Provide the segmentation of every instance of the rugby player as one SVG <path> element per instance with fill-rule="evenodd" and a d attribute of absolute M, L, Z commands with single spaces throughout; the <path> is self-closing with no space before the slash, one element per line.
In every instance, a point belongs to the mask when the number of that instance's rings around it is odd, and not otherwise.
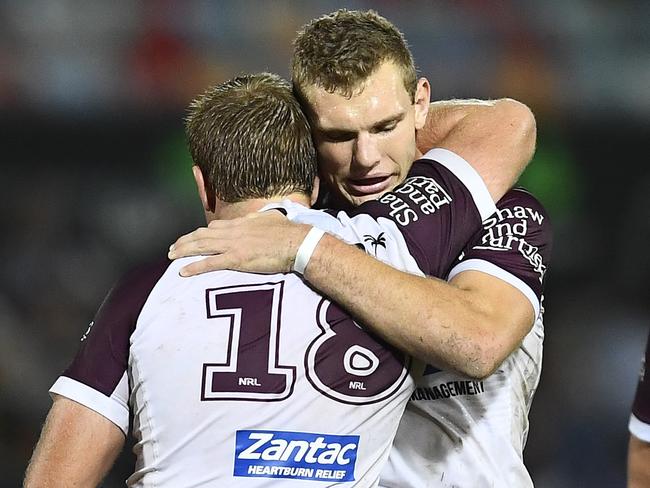
<path fill-rule="evenodd" d="M 543 333 L 542 290 L 551 249 L 550 221 L 539 203 L 529 193 L 515 189 L 498 202 L 499 210 L 473 239 L 448 277 L 452 286 L 397 271 L 327 234 L 316 246 L 305 269 L 304 278 L 393 345 L 429 364 L 405 413 L 382 485 L 395 487 L 456 486 L 532 487 L 522 456 L 528 430 L 527 414 L 540 377 Z M 419 151 L 434 145 L 445 149 L 450 158 L 465 159 L 479 172 L 496 201 L 510 185 L 514 171 L 521 171 L 534 152 L 535 122 L 528 108 L 512 100 L 439 102 L 429 106 L 430 86 L 425 78 L 417 79 L 412 57 L 401 34 L 389 21 L 372 12 L 350 12 L 341 10 L 309 23 L 296 39 L 293 66 L 293 85 L 310 119 L 319 156 L 320 176 L 330 192 L 330 202 L 345 208 L 374 199 L 393 205 L 396 214 L 417 208 L 416 198 L 406 190 L 407 198 L 383 194 L 403 180 Z M 272 215 L 262 215 L 253 221 L 245 219 L 217 222 L 183 237 L 172 246 L 170 257 L 213 253 L 217 254 L 183 268 L 182 273 L 191 275 L 214 269 L 236 269 L 265 272 L 288 271 L 309 228 Z"/>
<path fill-rule="evenodd" d="M 650 336 L 649 336 L 635 397 L 632 408 L 629 424 L 630 437 L 629 441 L 627 470 L 628 488 L 641 488 L 650 486 L 650 375 L 647 368 L 650 364 Z"/>
<path fill-rule="evenodd" d="M 128 486 L 271 486 L 308 480 L 321 482 L 319 486 L 376 486 L 401 415 L 414 386 L 409 371 L 409 358 L 363 331 L 335 304 L 312 291 L 296 274 L 267 275 L 222 271 L 184 280 L 178 270 L 198 258 L 170 262 L 166 260 L 138 267 L 123 278 L 109 294 L 85 334 L 77 357 L 50 390 L 55 400 L 26 476 L 26 486 L 60 485 L 95 486 L 111 466 L 130 428 L 136 440 L 137 469 L 127 482 Z M 307 122 L 287 83 L 272 74 L 240 77 L 210 90 L 193 104 L 187 124 L 189 146 L 196 165 L 193 170 L 207 221 L 248 217 L 265 208 L 335 234 L 349 242 L 372 249 L 375 256 L 413 274 L 442 276 L 477 229 L 496 208 L 478 175 L 463 161 L 443 151 L 433 151 L 412 167 L 404 188 L 430 202 L 409 210 L 409 223 L 401 219 L 391 204 L 372 201 L 336 219 L 327 213 L 308 209 L 314 187 L 317 157 Z M 308 263 L 310 248 L 304 246 L 292 270 L 303 273 L 301 262 Z M 323 231 L 310 231 L 316 244 Z"/>

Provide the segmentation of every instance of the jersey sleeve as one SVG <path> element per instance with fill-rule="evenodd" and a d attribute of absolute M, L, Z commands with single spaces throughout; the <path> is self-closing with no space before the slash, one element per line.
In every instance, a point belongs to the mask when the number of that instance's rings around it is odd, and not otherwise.
<path fill-rule="evenodd" d="M 127 435 L 129 426 L 129 410 L 128 406 L 129 388 L 127 371 L 129 354 L 130 337 L 134 329 L 139 314 L 151 290 L 169 264 L 168 260 L 139 267 L 124 276 L 110 291 L 81 339 L 81 343 L 75 358 L 50 389 L 50 393 L 66 397 L 95 411 L 117 425 Z"/>
<path fill-rule="evenodd" d="M 467 242 L 480 227 L 482 221 L 497 210 L 486 187 L 477 172 L 461 157 L 445 149 L 434 149 L 414 163 L 405 181 L 375 201 L 366 202 L 348 213 L 352 220 L 363 215 L 371 216 L 387 232 L 399 232 L 408 251 L 425 275 L 444 277 Z"/>
<path fill-rule="evenodd" d="M 642 365 L 636 392 L 632 407 L 632 411 L 629 423 L 629 429 L 632 434 L 641 440 L 650 443 L 650 375 L 648 375 L 647 367 L 650 363 L 650 336 L 649 336 L 644 359 Z"/>
<path fill-rule="evenodd" d="M 494 276 L 507 282 L 518 289 L 527 297 L 534 309 L 536 318 L 540 314 L 542 297 L 546 272 L 550 259 L 552 244 L 552 227 L 548 216 L 542 205 L 529 193 L 521 188 L 509 191 L 497 204 L 497 211 L 484 221 L 480 230 L 474 236 L 465 248 L 458 262 L 449 273 L 449 280 L 463 271 L 472 270 L 480 271 Z"/>

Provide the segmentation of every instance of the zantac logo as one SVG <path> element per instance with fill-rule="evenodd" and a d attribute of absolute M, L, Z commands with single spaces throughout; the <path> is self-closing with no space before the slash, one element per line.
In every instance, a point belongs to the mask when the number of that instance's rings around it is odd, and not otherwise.
<path fill-rule="evenodd" d="M 359 436 L 349 435 L 343 436 L 298 432 L 250 430 L 236 431 L 236 449 L 233 476 L 300 479 L 319 481 L 353 481 L 359 440 Z"/>

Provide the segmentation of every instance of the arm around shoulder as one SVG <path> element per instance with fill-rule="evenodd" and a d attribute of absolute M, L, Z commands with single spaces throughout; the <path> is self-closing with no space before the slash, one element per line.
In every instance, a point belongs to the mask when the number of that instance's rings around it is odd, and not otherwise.
<path fill-rule="evenodd" d="M 418 149 L 423 153 L 435 147 L 441 147 L 454 152 L 468 161 L 484 180 L 495 202 L 515 183 L 532 158 L 536 142 L 536 122 L 533 113 L 525 104 L 509 98 L 495 100 L 445 100 L 431 103 L 425 125 L 417 134 Z"/>
<path fill-rule="evenodd" d="M 380 262 L 365 253 L 326 234 L 317 247 L 305 270 L 305 278 L 317 288 L 350 311 L 355 318 L 373 330 L 397 348 L 441 369 L 453 370 L 473 378 L 480 379 L 489 376 L 516 347 L 533 323 L 534 313 L 529 301 L 521 292 L 500 280 L 482 273 L 468 271 L 460 274 L 451 284 L 435 278 L 417 276 L 399 271 Z"/>
<path fill-rule="evenodd" d="M 541 310 L 541 299 L 552 246 L 552 228 L 544 209 L 534 197 L 525 191 L 513 190 L 499 202 L 495 215 L 484 222 L 482 227 L 464 248 L 462 260 L 456 261 L 450 273 L 450 282 L 411 275 L 386 266 L 365 253 L 350 247 L 330 236 L 322 238 L 303 274 L 310 283 L 345 307 L 365 325 L 381 335 L 391 344 L 440 369 L 453 370 L 474 378 L 483 378 L 493 373 L 507 356 L 515 350 L 532 327 Z M 433 243 L 432 238 L 423 242 Z"/>

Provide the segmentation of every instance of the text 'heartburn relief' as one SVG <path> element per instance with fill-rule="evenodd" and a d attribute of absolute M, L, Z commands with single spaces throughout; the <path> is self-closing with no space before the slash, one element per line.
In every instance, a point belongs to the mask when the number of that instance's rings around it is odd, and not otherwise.
<path fill-rule="evenodd" d="M 359 436 L 351 435 L 334 435 L 299 432 L 253 430 L 236 431 L 236 445 L 234 467 L 234 475 L 241 477 L 258 477 L 298 479 L 320 481 L 353 481 L 359 442 Z"/>

